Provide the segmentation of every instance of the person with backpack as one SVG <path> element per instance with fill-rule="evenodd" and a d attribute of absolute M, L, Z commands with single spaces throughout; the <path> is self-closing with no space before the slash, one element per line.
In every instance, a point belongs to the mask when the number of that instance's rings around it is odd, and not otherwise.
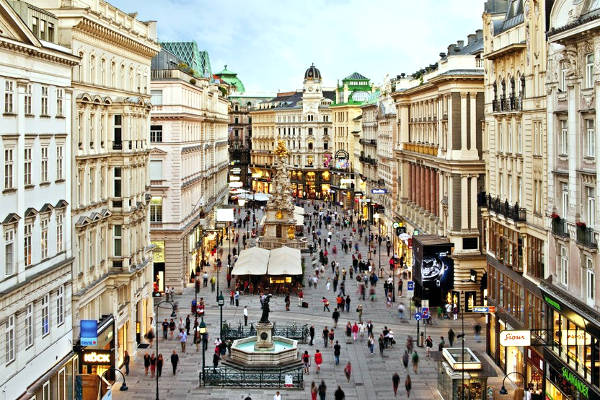
<path fill-rule="evenodd" d="M 425 341 L 426 351 L 426 357 L 430 359 L 430 355 L 431 349 L 433 346 L 433 342 L 431 336 L 428 336 Z"/>

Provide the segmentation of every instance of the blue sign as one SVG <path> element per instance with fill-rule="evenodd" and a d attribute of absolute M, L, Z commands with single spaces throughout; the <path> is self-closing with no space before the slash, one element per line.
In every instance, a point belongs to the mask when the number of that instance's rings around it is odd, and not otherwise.
<path fill-rule="evenodd" d="M 472 308 L 472 312 L 479 313 L 491 313 L 495 312 L 495 306 L 475 306 Z"/>
<path fill-rule="evenodd" d="M 98 342 L 97 332 L 98 326 L 98 322 L 95 320 L 80 320 L 80 346 L 89 346 L 96 345 Z"/>
<path fill-rule="evenodd" d="M 422 319 L 422 317 L 421 313 L 417 312 L 414 317 L 416 321 L 418 321 Z"/>
<path fill-rule="evenodd" d="M 408 281 L 407 284 L 407 290 L 410 291 L 414 291 L 414 281 Z"/>
<path fill-rule="evenodd" d="M 423 316 L 423 318 L 427 319 L 427 318 L 429 314 L 429 308 L 427 307 L 422 307 L 421 312 Z"/>
<path fill-rule="evenodd" d="M 374 194 L 387 194 L 387 189 L 383 188 L 373 188 L 375 189 L 371 189 L 371 193 Z"/>

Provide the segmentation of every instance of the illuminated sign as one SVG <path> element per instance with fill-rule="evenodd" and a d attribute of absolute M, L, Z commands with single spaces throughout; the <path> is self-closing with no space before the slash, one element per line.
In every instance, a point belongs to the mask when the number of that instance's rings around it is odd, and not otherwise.
<path fill-rule="evenodd" d="M 590 397 L 589 396 L 589 389 L 587 385 L 582 381 L 573 373 L 566 368 L 562 366 L 562 376 L 579 392 L 586 398 Z"/>
<path fill-rule="evenodd" d="M 371 189 L 371 193 L 374 194 L 385 194 L 387 193 L 387 189 L 383 188 L 373 188 L 375 189 Z"/>
<path fill-rule="evenodd" d="M 544 296 L 544 300 L 550 305 L 554 308 L 560 311 L 561 309 L 561 307 L 559 303 L 552 299 L 547 296 Z"/>
<path fill-rule="evenodd" d="M 98 340 L 97 330 L 98 326 L 98 322 L 95 320 L 80 320 L 80 346 L 92 346 L 97 344 Z"/>
<path fill-rule="evenodd" d="M 107 350 L 108 351 L 102 350 L 96 350 L 83 353 L 83 362 L 89 364 L 111 364 L 111 352 Z"/>
<path fill-rule="evenodd" d="M 591 336 L 581 329 L 577 330 L 561 330 L 561 342 L 563 345 L 566 344 L 571 346 L 587 344 L 591 344 Z"/>
<path fill-rule="evenodd" d="M 525 346 L 531 346 L 531 332 L 528 330 L 506 330 L 500 332 L 500 344 L 505 347 L 518 346 L 516 347 Z"/>
<path fill-rule="evenodd" d="M 164 263 L 165 261 L 165 245 L 164 241 L 151 241 L 151 242 L 155 247 L 153 251 L 153 262 L 158 263 Z"/>

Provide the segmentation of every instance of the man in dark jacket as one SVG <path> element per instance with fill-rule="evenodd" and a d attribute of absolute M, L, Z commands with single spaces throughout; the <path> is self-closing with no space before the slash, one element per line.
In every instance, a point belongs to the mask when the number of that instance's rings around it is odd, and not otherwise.
<path fill-rule="evenodd" d="M 171 356 L 171 360 L 173 371 L 173 375 L 176 375 L 177 366 L 179 361 L 179 357 L 175 350 L 173 350 L 173 352 Z"/>
<path fill-rule="evenodd" d="M 313 342 L 315 334 L 315 330 L 314 325 L 310 325 L 312 326 L 309 329 L 310 341 L 309 345 L 313 346 Z"/>
<path fill-rule="evenodd" d="M 322 381 L 318 388 L 318 392 L 320 399 L 321 400 L 325 400 L 326 392 L 326 386 L 324 382 L 324 380 L 322 380 Z"/>
<path fill-rule="evenodd" d="M 341 386 L 338 385 L 338 387 L 336 391 L 334 392 L 334 396 L 335 400 L 344 400 L 345 398 L 345 394 L 343 390 L 342 391 Z"/>

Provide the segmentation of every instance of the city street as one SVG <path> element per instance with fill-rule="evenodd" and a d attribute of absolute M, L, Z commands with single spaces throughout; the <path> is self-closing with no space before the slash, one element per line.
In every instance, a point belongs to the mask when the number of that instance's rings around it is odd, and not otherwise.
<path fill-rule="evenodd" d="M 323 296 L 330 299 L 332 312 L 335 304 L 335 296 L 326 290 L 325 279 L 320 279 L 317 289 L 305 287 L 305 300 L 310 304 L 308 309 L 298 307 L 298 298 L 293 296 L 291 310 L 286 313 L 283 296 L 275 297 L 271 300 L 271 321 L 281 324 L 315 324 L 315 346 L 299 345 L 300 353 L 307 349 L 312 357 L 317 348 L 325 355 L 321 373 L 317 375 L 312 367 L 310 375 L 305 375 L 304 391 L 282 390 L 284 399 L 310 399 L 310 382 L 320 383 L 322 378 L 327 386 L 327 398 L 333 398 L 333 393 L 339 384 L 344 391 L 347 399 L 384 399 L 393 397 L 392 376 L 395 371 L 401 375 L 400 393 L 405 397 L 404 382 L 407 372 L 401 360 L 407 336 L 416 337 L 416 323 L 414 319 L 401 321 L 396 310 L 397 303 L 390 308 L 385 306 L 382 279 L 377 283 L 377 301 L 358 301 L 356 280 L 348 278 L 346 291 L 352 298 L 350 313 L 342 312 L 336 333 L 342 347 L 339 366 L 334 366 L 332 347 L 323 348 L 321 333 L 324 326 L 333 327 L 331 313 L 323 311 L 321 300 Z M 181 354 L 178 339 L 168 339 L 165 343 L 159 329 L 160 351 L 166 359 L 160 383 L 160 398 L 204 398 L 209 392 L 212 399 L 240 399 L 249 394 L 254 399 L 272 399 L 276 390 L 199 387 L 198 372 L 202 364 L 202 352 L 196 352 L 190 337 L 186 354 Z M 344 329 L 347 321 L 353 323 L 358 320 L 356 309 L 357 303 L 362 303 L 364 308 L 363 320 L 373 320 L 375 338 L 386 325 L 394 331 L 397 344 L 391 349 L 385 349 L 383 359 L 376 348 L 375 354 L 369 354 L 365 337 L 352 344 L 345 344 Z M 424 348 L 417 348 L 420 358 L 418 375 L 411 372 L 412 386 L 411 398 L 428 399 L 440 398 L 436 389 L 438 352 L 433 350 L 431 359 L 427 359 Z M 145 399 L 154 397 L 155 381 L 148 376 L 144 376 L 143 359 L 144 350 L 139 350 L 133 360 L 130 374 L 127 379 L 129 390 L 126 395 L 117 391 L 113 394 L 115 399 Z M 247 304 L 249 311 L 249 323 L 257 321 L 261 313 L 258 296 L 241 296 L 239 308 L 229 304 L 226 286 L 223 293 L 226 299 L 222 318 L 235 326 L 243 322 L 243 307 Z M 212 365 L 213 342 L 218 335 L 219 310 L 215 300 L 216 292 L 211 292 L 210 286 L 201 289 L 199 296 L 207 300 L 206 318 L 209 334 L 209 344 L 206 354 L 206 365 Z M 478 322 L 485 326 L 484 316 L 465 315 L 466 346 L 474 350 L 489 366 L 494 364 L 485 354 L 485 338 L 475 342 L 473 326 Z M 450 327 L 459 335 L 461 321 L 441 320 L 434 316 L 434 324 L 427 327 L 427 335 L 431 335 L 436 351 L 440 336 L 444 336 L 447 343 L 447 332 Z M 183 294 L 175 297 L 180 309 L 178 317 L 185 316 L 194 295 L 193 287 L 188 287 Z M 352 262 L 350 253 L 340 254 L 339 238 L 351 232 L 344 230 L 335 233 L 333 242 L 338 245 L 337 261 L 347 269 Z M 178 350 L 180 361 L 177 376 L 172 375 L 169 356 L 173 350 Z M 353 372 L 349 384 L 345 379 L 343 368 L 348 361 L 352 362 Z M 498 391 L 503 374 L 497 369 L 497 377 L 488 379 L 490 384 Z M 363 255 L 367 254 L 366 246 L 361 240 L 359 250 Z M 384 249 L 381 264 L 387 266 L 388 257 Z M 168 316 L 169 312 L 161 309 L 159 321 Z M 224 269 L 219 278 L 222 286 L 226 284 Z M 398 298 L 409 309 L 409 300 L 405 297 Z M 224 241 L 224 258 L 226 259 L 228 241 Z M 333 278 L 330 268 L 326 268 L 326 277 Z M 310 268 L 306 268 L 306 277 L 314 273 Z M 305 254 L 305 263 L 310 266 L 310 257 Z M 156 351 L 153 345 L 149 352 Z M 460 347 L 460 341 L 453 346 Z"/>

